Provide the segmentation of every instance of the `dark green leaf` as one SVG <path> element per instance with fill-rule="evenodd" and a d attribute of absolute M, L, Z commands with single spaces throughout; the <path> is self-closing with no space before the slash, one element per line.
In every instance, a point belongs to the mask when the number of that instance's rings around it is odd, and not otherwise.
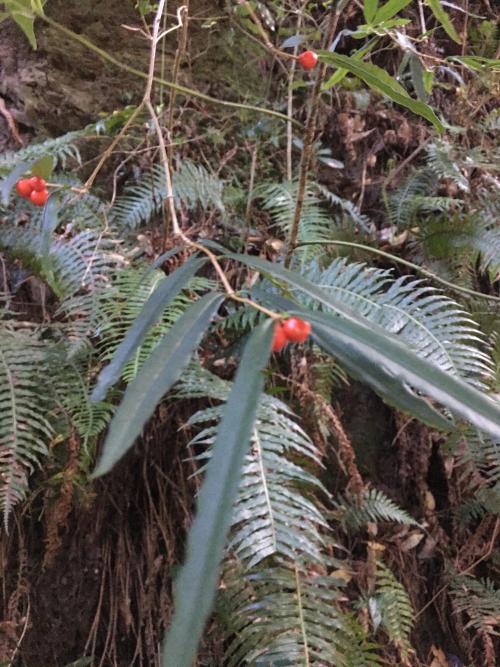
<path fill-rule="evenodd" d="M 461 40 L 452 23 L 447 13 L 442 6 L 440 0 L 426 0 L 426 2 L 432 11 L 434 15 L 439 22 L 442 26 L 450 38 L 457 43 L 461 45 Z"/>
<path fill-rule="evenodd" d="M 211 457 L 197 503 L 197 512 L 188 537 L 186 561 L 175 583 L 175 611 L 171 626 L 167 635 L 163 655 L 163 667 L 191 667 L 204 626 L 211 609 L 216 590 L 220 562 L 223 556 L 225 541 L 230 527 L 234 502 L 237 495 L 241 469 L 248 449 L 257 408 L 264 381 L 262 371 L 269 359 L 274 322 L 267 320 L 253 331 L 246 346 L 217 434 Z"/>
<path fill-rule="evenodd" d="M 372 386 L 383 378 L 383 390 L 390 390 L 390 394 L 383 394 L 394 404 L 412 412 L 417 396 L 413 391 L 417 390 L 446 407 L 454 414 L 468 421 L 495 439 L 500 438 L 500 405 L 464 381 L 445 372 L 435 365 L 420 357 L 412 351 L 401 341 L 366 324 L 356 324 L 331 315 L 319 315 L 315 313 L 308 316 L 314 328 L 316 324 L 318 340 L 326 344 L 331 352 L 342 358 L 334 349 L 341 348 L 352 365 L 357 363 L 358 373 L 370 373 Z M 427 409 L 423 409 L 419 398 L 420 404 L 418 418 L 437 427 L 446 428 L 446 422 L 429 404 Z"/>
<path fill-rule="evenodd" d="M 59 224 L 58 215 L 58 203 L 56 195 L 52 194 L 48 199 L 43 210 L 41 230 L 40 255 L 45 258 L 49 253 L 52 238 L 52 234 Z"/>
<path fill-rule="evenodd" d="M 413 1 L 411 0 L 390 0 L 386 4 L 379 9 L 376 14 L 373 23 L 375 24 L 379 24 L 391 18 Z"/>
<path fill-rule="evenodd" d="M 332 53 L 322 50 L 319 54 L 322 61 L 343 69 L 347 70 L 362 80 L 370 87 L 388 97 L 398 104 L 407 108 L 431 122 L 440 132 L 444 131 L 444 127 L 439 120 L 430 107 L 421 101 L 412 99 L 405 89 L 384 70 L 370 63 L 361 62 L 353 57 Z"/>
<path fill-rule="evenodd" d="M 196 302 L 187 310 L 153 350 L 134 380 L 128 387 L 111 423 L 104 448 L 93 476 L 96 477 L 107 473 L 132 445 L 161 398 L 175 383 L 197 347 L 210 322 L 224 297 L 217 293 L 209 293 Z"/>
<path fill-rule="evenodd" d="M 427 102 L 428 96 L 425 88 L 424 79 L 424 71 L 418 56 L 413 53 L 410 53 L 409 58 L 410 70 L 413 84 L 418 97 L 423 102 Z"/>
<path fill-rule="evenodd" d="M 194 274 L 199 270 L 206 260 L 192 257 L 185 262 L 182 267 L 178 269 L 161 282 L 143 306 L 140 313 L 125 337 L 116 350 L 112 360 L 100 373 L 97 384 L 92 394 L 92 402 L 98 402 L 103 400 L 109 387 L 119 380 L 122 371 L 127 362 L 136 349 L 142 342 L 150 327 L 158 321 L 162 315 L 164 309 L 179 293 L 187 284 Z"/>

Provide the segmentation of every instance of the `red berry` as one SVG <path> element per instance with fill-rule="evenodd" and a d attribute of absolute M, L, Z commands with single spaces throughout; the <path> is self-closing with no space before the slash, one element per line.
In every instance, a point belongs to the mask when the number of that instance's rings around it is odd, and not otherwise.
<path fill-rule="evenodd" d="M 304 52 L 298 57 L 298 61 L 303 68 L 308 70 L 314 68 L 318 61 L 318 57 L 316 53 L 309 50 Z"/>
<path fill-rule="evenodd" d="M 287 342 L 287 337 L 285 333 L 284 329 L 281 323 L 277 322 L 274 329 L 274 335 L 272 347 L 272 351 L 277 352 L 281 351 Z"/>
<path fill-rule="evenodd" d="M 312 328 L 310 323 L 299 318 L 295 317 L 291 317 L 283 323 L 283 329 L 287 339 L 292 342 L 300 343 L 304 343 L 310 334 Z"/>
<path fill-rule="evenodd" d="M 39 192 L 45 191 L 46 187 L 46 181 L 38 176 L 33 176 L 29 181 L 32 190 Z"/>
<path fill-rule="evenodd" d="M 44 206 L 49 196 L 48 190 L 44 190 L 40 191 L 33 190 L 30 195 L 30 199 L 33 204 L 37 206 Z"/>
<path fill-rule="evenodd" d="M 29 198 L 33 189 L 30 182 L 30 179 L 20 179 L 16 184 L 16 190 L 21 197 Z"/>

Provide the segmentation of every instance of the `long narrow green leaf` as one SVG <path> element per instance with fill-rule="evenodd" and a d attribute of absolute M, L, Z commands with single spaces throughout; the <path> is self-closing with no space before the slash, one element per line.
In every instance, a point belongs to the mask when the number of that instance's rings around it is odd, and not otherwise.
<path fill-rule="evenodd" d="M 461 40 L 452 23 L 447 13 L 441 4 L 440 0 L 426 0 L 427 5 L 429 6 L 433 13 L 436 18 L 442 26 L 450 38 L 457 43 L 461 45 Z"/>
<path fill-rule="evenodd" d="M 52 235 L 59 223 L 58 214 L 58 210 L 59 206 L 56 194 L 51 194 L 46 203 L 43 210 L 41 228 L 40 252 L 41 258 L 46 258 L 49 253 L 52 239 Z"/>
<path fill-rule="evenodd" d="M 159 320 L 165 307 L 174 299 L 206 261 L 205 259 L 192 257 L 185 262 L 182 267 L 176 270 L 160 283 L 144 305 L 129 331 L 116 350 L 112 360 L 100 373 L 97 384 L 92 394 L 91 401 L 96 402 L 103 400 L 109 387 L 119 379 L 122 371 L 127 362 L 136 349 L 142 342 L 151 326 Z"/>
<path fill-rule="evenodd" d="M 198 497 L 197 512 L 188 537 L 186 561 L 175 584 L 175 612 L 165 643 L 162 663 L 164 667 L 190 667 L 195 656 L 197 646 L 213 602 L 226 538 L 230 527 L 234 502 L 236 498 L 242 465 L 247 452 L 263 383 L 262 370 L 268 362 L 274 323 L 268 319 L 252 333 L 246 347 L 219 427 L 204 481 Z"/>
<path fill-rule="evenodd" d="M 456 415 L 470 422 L 495 439 L 500 438 L 500 405 L 464 381 L 447 373 L 427 360 L 420 357 L 395 338 L 363 324 L 355 324 L 334 316 L 314 313 L 309 316 L 310 322 L 318 327 L 318 336 L 328 343 L 329 347 L 343 349 L 362 369 L 364 364 L 375 371 L 373 375 L 377 381 L 376 368 L 380 369 L 380 376 L 393 378 L 391 394 L 388 398 L 398 405 L 404 390 L 406 394 L 409 387 L 422 392 L 427 396 L 437 401 Z M 437 412 L 430 405 L 425 421 L 432 419 L 435 423 Z M 446 428 L 446 422 L 440 428 Z M 448 424 L 448 428 L 452 428 L 452 424 Z"/>
<path fill-rule="evenodd" d="M 381 23 L 390 19 L 409 4 L 413 0 L 389 0 L 385 5 L 378 9 L 373 22 L 375 24 Z"/>
<path fill-rule="evenodd" d="M 363 12 L 366 23 L 371 23 L 375 16 L 377 11 L 378 5 L 378 0 L 364 0 L 363 7 Z"/>
<path fill-rule="evenodd" d="M 444 132 L 444 127 L 430 107 L 426 104 L 418 100 L 413 99 L 401 85 L 382 69 L 370 63 L 362 62 L 351 57 L 325 51 L 320 51 L 319 54 L 322 61 L 347 70 L 362 80 L 370 87 L 388 97 L 398 104 L 407 108 L 431 122 L 440 132 Z"/>
<path fill-rule="evenodd" d="M 460 379 L 448 374 L 407 348 L 405 344 L 379 327 L 365 321 L 358 315 L 338 302 L 323 290 L 301 276 L 278 265 L 259 258 L 228 253 L 230 257 L 287 282 L 339 313 L 342 317 L 309 313 L 310 322 L 319 324 L 318 336 L 323 335 L 323 344 L 333 345 L 336 332 L 343 335 L 342 344 L 346 358 L 350 358 L 352 365 L 357 360 L 358 369 L 362 370 L 363 362 L 367 363 L 367 381 L 370 373 L 372 386 L 382 392 L 392 388 L 388 398 L 398 405 L 398 401 L 409 401 L 408 387 L 420 391 L 449 409 L 455 414 L 467 420 L 495 439 L 500 438 L 500 404 Z M 425 411 L 427 415 L 424 419 L 421 407 L 421 413 L 423 420 L 436 422 L 436 412 Z M 381 371 L 379 380 L 375 371 L 378 367 Z M 383 389 L 380 383 L 384 376 Z M 340 341 L 339 348 L 335 354 L 340 353 Z M 406 409 L 412 409 L 408 403 Z"/>
<path fill-rule="evenodd" d="M 153 350 L 134 380 L 128 387 L 111 423 L 107 438 L 93 477 L 107 473 L 132 445 L 161 398 L 179 378 L 182 370 L 189 361 L 224 297 L 220 294 L 214 292 L 206 295 L 196 302 L 187 310 Z"/>

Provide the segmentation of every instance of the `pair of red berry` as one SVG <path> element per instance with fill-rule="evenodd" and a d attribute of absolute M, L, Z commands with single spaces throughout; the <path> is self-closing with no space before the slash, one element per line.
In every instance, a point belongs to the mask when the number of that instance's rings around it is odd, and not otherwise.
<path fill-rule="evenodd" d="M 272 349 L 274 353 L 282 350 L 288 342 L 300 343 L 304 343 L 310 334 L 312 328 L 310 323 L 297 317 L 292 317 L 287 320 L 276 322 L 274 331 L 274 335 Z"/>
<path fill-rule="evenodd" d="M 318 57 L 316 53 L 312 51 L 308 50 L 309 51 L 305 51 L 298 56 L 298 61 L 301 66 L 305 69 L 310 70 L 308 69 L 313 69 L 316 65 L 318 61 Z"/>
<path fill-rule="evenodd" d="M 46 188 L 46 180 L 37 176 L 31 177 L 33 178 L 19 180 L 16 184 L 16 190 L 19 195 L 30 200 L 35 206 L 44 206 L 49 196 L 49 194 Z"/>

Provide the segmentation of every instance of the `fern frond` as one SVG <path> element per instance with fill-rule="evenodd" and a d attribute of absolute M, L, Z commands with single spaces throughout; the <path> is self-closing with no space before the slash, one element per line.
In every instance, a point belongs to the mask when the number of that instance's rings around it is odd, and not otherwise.
<path fill-rule="evenodd" d="M 391 570 L 378 560 L 377 564 L 375 597 L 370 598 L 370 610 L 374 619 L 380 620 L 383 627 L 392 643 L 405 655 L 410 647 L 409 637 L 414 623 L 414 610 L 408 595 L 404 587 L 395 577 Z"/>
<path fill-rule="evenodd" d="M 110 275 L 110 283 L 107 289 L 101 290 L 97 296 L 98 330 L 100 339 L 98 349 L 102 362 L 111 359 L 116 349 L 139 314 L 142 308 L 157 286 L 166 276 L 161 270 L 146 272 L 142 267 L 122 269 Z M 195 277 L 189 281 L 186 289 L 173 300 L 164 311 L 162 317 L 150 330 L 142 343 L 136 350 L 133 356 L 124 368 L 122 377 L 127 383 L 132 380 L 153 349 L 166 332 L 192 303 L 192 295 L 209 289 L 214 285 L 208 278 Z"/>
<path fill-rule="evenodd" d="M 47 443 L 53 434 L 47 417 L 47 394 L 43 391 L 42 383 L 49 371 L 46 361 L 46 347 L 32 334 L 27 334 L 15 329 L 10 330 L 2 326 L 0 330 L 0 505 L 6 529 L 11 511 L 24 497 L 28 487 L 28 476 L 39 463 L 41 457 L 47 453 Z"/>
<path fill-rule="evenodd" d="M 441 179 L 448 179 L 455 183 L 462 192 L 468 192 L 470 188 L 469 180 L 464 173 L 461 157 L 457 153 L 456 147 L 444 140 L 437 140 L 427 146 L 427 166 L 434 175 Z"/>
<path fill-rule="evenodd" d="M 500 637 L 500 591 L 491 580 L 464 575 L 457 575 L 452 578 L 450 591 L 455 612 L 465 614 L 469 619 L 465 626 L 466 629 L 473 628 L 480 632 Z"/>
<path fill-rule="evenodd" d="M 241 477 L 239 495 L 234 508 L 232 532 L 229 547 L 248 569 L 270 556 L 280 555 L 294 560 L 300 554 L 311 562 L 321 562 L 324 542 L 319 529 L 328 528 L 315 493 L 329 495 L 317 478 L 307 468 L 320 466 L 319 452 L 305 433 L 297 424 L 287 406 L 274 397 L 263 395 L 258 411 L 249 453 L 246 457 Z M 231 384 L 194 365 L 183 377 L 179 389 L 179 395 L 186 397 L 202 396 L 214 400 L 224 401 L 229 394 Z M 207 459 L 223 410 L 221 405 L 196 412 L 188 422 L 189 427 L 212 422 L 191 441 L 190 446 L 204 446 L 199 460 Z"/>
<path fill-rule="evenodd" d="M 365 491 L 363 496 L 359 502 L 353 502 L 346 499 L 341 495 L 337 496 L 335 503 L 336 509 L 342 523 L 346 527 L 354 530 L 358 530 L 370 522 L 376 522 L 387 521 L 418 526 L 418 522 L 409 515 L 406 511 L 402 509 L 382 492 L 376 489 L 370 488 Z"/>
<path fill-rule="evenodd" d="M 381 664 L 374 651 L 375 646 L 368 641 L 364 632 L 354 617 L 343 612 L 340 607 L 340 591 L 334 577 L 319 576 L 315 573 L 308 573 L 296 562 L 290 569 L 278 566 L 245 573 L 237 570 L 227 577 L 222 603 L 225 607 L 227 634 L 232 640 L 227 650 L 224 664 L 231 667 L 243 664 L 264 666 L 279 665 L 309 665 L 313 667 L 374 667 Z"/>
<path fill-rule="evenodd" d="M 52 156 L 54 162 L 54 166 L 58 166 L 63 169 L 67 166 L 68 161 L 72 160 L 79 165 L 81 164 L 81 157 L 76 142 L 90 133 L 89 127 L 84 129 L 66 133 L 59 137 L 47 139 L 39 143 L 32 143 L 18 151 L 14 152 L 4 152 L 0 157 L 0 175 L 8 173 L 17 165 L 23 162 L 29 162 L 37 160 L 47 156 Z"/>
<path fill-rule="evenodd" d="M 280 183 L 267 183 L 256 189 L 255 196 L 262 200 L 262 206 L 264 210 L 269 212 L 274 224 L 287 236 L 294 220 L 298 183 L 285 181 Z M 311 186 L 306 189 L 299 226 L 298 238 L 299 242 L 324 239 L 328 239 L 334 223 L 332 217 L 321 205 L 321 201 Z"/>
<path fill-rule="evenodd" d="M 317 359 L 312 367 L 312 373 L 314 388 L 315 392 L 322 396 L 327 402 L 331 401 L 332 394 L 334 390 L 349 383 L 348 376 L 338 363 L 333 357 L 326 357 Z"/>
<path fill-rule="evenodd" d="M 491 359 L 482 348 L 486 348 L 484 338 L 474 321 L 457 303 L 417 279 L 403 277 L 393 280 L 389 271 L 371 268 L 361 263 L 350 263 L 344 258 L 334 260 L 323 272 L 314 262 L 303 273 L 310 280 L 332 295 L 336 299 L 372 322 L 403 339 L 414 351 L 451 374 L 459 375 L 475 386 L 484 387 L 485 381 L 493 375 Z M 308 301 L 309 305 L 320 307 L 314 302 Z"/>
<path fill-rule="evenodd" d="M 155 165 L 150 173 L 145 176 L 139 183 L 128 187 L 123 195 L 118 198 L 110 214 L 111 222 L 120 227 L 134 229 L 140 225 L 146 223 L 155 215 L 161 212 L 166 197 L 165 178 L 163 167 L 159 165 Z M 192 209 L 199 205 L 205 208 L 213 207 L 224 212 L 223 195 L 223 182 L 208 172 L 204 167 L 185 160 L 178 171 L 173 174 L 173 188 L 176 205 L 184 204 L 188 209 Z"/>
<path fill-rule="evenodd" d="M 460 437 L 451 438 L 449 445 L 451 449 L 463 468 L 461 475 L 462 479 L 469 478 L 469 486 L 478 493 L 484 487 L 489 487 L 500 484 L 500 443 L 487 437 L 477 429 L 470 427 L 464 429 Z M 496 511 L 500 512 L 500 506 Z"/>
<path fill-rule="evenodd" d="M 361 213 L 352 202 L 337 195 L 321 184 L 314 184 L 318 190 L 332 206 L 340 208 L 342 212 L 350 218 L 352 222 L 366 232 L 372 232 L 374 228 L 374 224 L 368 216 Z"/>

